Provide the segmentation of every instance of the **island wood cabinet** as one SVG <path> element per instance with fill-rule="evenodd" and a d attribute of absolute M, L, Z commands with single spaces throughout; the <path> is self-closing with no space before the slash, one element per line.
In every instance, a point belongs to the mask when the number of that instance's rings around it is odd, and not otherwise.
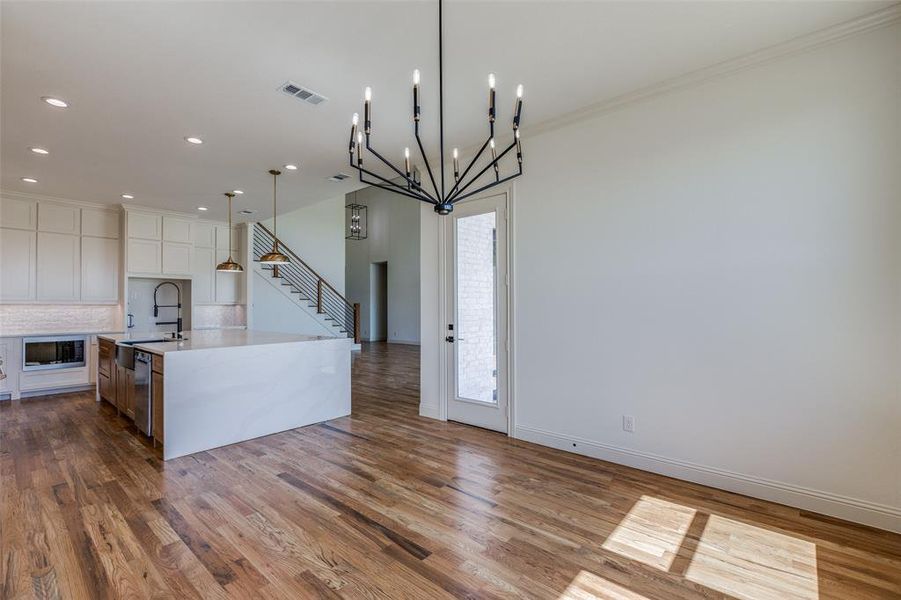
<path fill-rule="evenodd" d="M 164 401 L 163 356 L 154 354 L 152 358 L 151 385 L 151 400 L 152 407 L 151 411 L 152 429 L 152 433 L 155 443 L 164 443 Z"/>
<path fill-rule="evenodd" d="M 102 339 L 98 339 L 97 383 L 99 392 L 99 397 L 111 404 L 116 405 L 116 380 L 117 368 L 115 362 L 115 343 Z"/>

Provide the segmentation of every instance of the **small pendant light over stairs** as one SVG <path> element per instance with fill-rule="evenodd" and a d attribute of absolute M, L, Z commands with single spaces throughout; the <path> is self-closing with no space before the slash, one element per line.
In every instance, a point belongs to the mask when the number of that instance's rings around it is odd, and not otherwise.
<path fill-rule="evenodd" d="M 276 202 L 277 188 L 277 178 L 282 172 L 274 169 L 269 171 L 273 178 L 273 244 L 272 251 L 261 256 L 260 263 L 267 264 L 282 264 L 290 262 L 288 256 L 279 252 L 278 248 L 277 227 L 277 206 Z"/>
<path fill-rule="evenodd" d="M 221 272 L 232 272 L 236 273 L 243 272 L 243 267 L 232 259 L 232 200 L 235 194 L 230 192 L 224 194 L 228 199 L 228 224 L 229 246 L 229 252 L 228 259 L 216 266 L 216 271 Z"/>

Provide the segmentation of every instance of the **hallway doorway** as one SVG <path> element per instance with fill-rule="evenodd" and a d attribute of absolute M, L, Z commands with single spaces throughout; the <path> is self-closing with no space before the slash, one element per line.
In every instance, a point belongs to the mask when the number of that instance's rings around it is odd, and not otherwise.
<path fill-rule="evenodd" d="M 378 262 L 370 264 L 370 341 L 388 341 L 388 262 Z"/>

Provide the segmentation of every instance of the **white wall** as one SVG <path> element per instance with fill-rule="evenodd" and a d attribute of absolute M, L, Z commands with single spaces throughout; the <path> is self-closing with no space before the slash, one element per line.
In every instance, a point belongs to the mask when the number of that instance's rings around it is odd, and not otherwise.
<path fill-rule="evenodd" d="M 339 196 L 293 211 L 278 216 L 278 238 L 340 292 L 345 293 L 344 196 Z M 314 318 L 302 308 L 290 301 L 285 295 L 255 274 L 251 281 L 252 299 L 250 327 L 258 330 L 287 332 L 314 335 L 338 335 L 333 331 L 327 330 Z M 261 222 L 272 231 L 272 219 Z"/>
<path fill-rule="evenodd" d="M 344 195 L 313 204 L 278 216 L 278 238 L 339 291 L 343 293 L 345 289 L 345 250 L 343 229 L 344 225 Z M 272 231 L 272 219 L 260 221 Z"/>
<path fill-rule="evenodd" d="M 515 184 L 513 206 L 515 436 L 604 458 L 901 531 L 901 51 L 901 27 L 894 25 L 531 137 L 524 127 L 525 175 Z M 437 297 L 438 254 L 435 216 L 422 211 L 423 342 L 422 414 L 438 415 L 441 395 L 440 312 L 427 312 L 424 304 Z M 622 432 L 622 415 L 635 415 L 636 433 Z"/>
<path fill-rule="evenodd" d="M 370 300 L 371 296 L 370 275 L 370 264 L 380 262 L 387 262 L 388 282 L 388 323 L 387 336 L 389 342 L 418 344 L 420 339 L 420 262 L 419 209 L 417 201 L 375 188 L 366 188 L 347 196 L 347 203 L 354 201 L 368 206 L 368 238 L 364 240 L 347 240 L 346 247 L 347 262 L 346 267 L 347 296 L 350 301 L 361 303 L 361 337 L 365 340 L 372 339 Z"/>

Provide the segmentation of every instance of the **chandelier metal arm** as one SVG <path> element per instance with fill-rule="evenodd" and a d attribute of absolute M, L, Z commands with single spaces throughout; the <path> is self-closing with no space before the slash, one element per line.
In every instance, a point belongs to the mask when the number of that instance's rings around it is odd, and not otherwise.
<path fill-rule="evenodd" d="M 378 186 L 389 191 L 400 193 L 409 197 L 428 202 L 432 204 L 438 203 L 423 190 L 419 184 L 401 175 L 407 183 L 407 187 L 402 186 L 378 174 L 363 168 L 361 164 L 354 164 L 352 156 L 349 159 L 349 165 L 358 171 L 360 181 L 364 183 L 370 183 L 363 180 L 363 172 L 389 185 L 387 186 Z M 370 151 L 389 165 L 393 170 L 398 171 L 394 167 L 373 150 Z"/>
<path fill-rule="evenodd" d="M 464 170 L 461 176 L 457 180 L 447 196 L 452 199 L 454 195 L 461 183 L 463 183 L 468 173 L 476 163 L 490 143 L 493 136 L 489 136 L 485 141 L 479 150 Z"/>
<path fill-rule="evenodd" d="M 364 183 L 374 186 L 432 204 L 436 204 L 434 200 L 410 190 L 388 179 L 366 169 L 362 167 L 355 166 L 359 173 L 359 180 Z M 362 177 L 364 173 L 385 183 L 381 184 L 375 182 L 367 181 Z"/>
<path fill-rule="evenodd" d="M 424 162 L 435 193 L 435 198 L 441 198 L 441 194 L 438 187 L 429 161 L 420 138 L 419 129 L 419 124 L 418 120 L 415 124 L 415 137 L 422 159 Z"/>
<path fill-rule="evenodd" d="M 363 178 L 361 172 L 360 179 L 361 182 L 371 186 L 412 198 L 431 205 L 435 205 L 435 202 L 429 199 L 407 192 L 402 189 L 397 189 L 397 185 L 393 187 L 376 182 L 368 181 Z"/>
<path fill-rule="evenodd" d="M 517 145 L 515 139 L 509 146 L 494 159 L 490 162 L 476 175 L 467 183 L 458 189 L 456 193 L 451 196 L 447 201 L 452 204 L 462 199 L 460 195 L 469 187 L 479 179 L 488 169 L 493 167 L 496 164 Z M 498 184 L 501 181 L 498 179 L 487 187 Z"/>
<path fill-rule="evenodd" d="M 407 176 L 403 172 L 382 156 L 370 145 L 369 138 L 367 135 L 366 142 L 366 149 L 379 159 L 383 163 L 394 171 L 407 182 L 408 186 L 407 189 L 414 188 L 421 194 L 430 199 L 433 203 L 437 204 L 437 200 L 434 198 L 416 182 Z M 403 186 L 399 186 L 388 180 L 372 173 L 369 174 L 398 187 L 404 190 Z"/>
<path fill-rule="evenodd" d="M 455 198 L 450 202 L 455 203 L 457 202 L 486 190 L 522 175 L 521 165 L 518 172 L 503 178 L 501 178 L 466 194 L 460 195 Z"/>

